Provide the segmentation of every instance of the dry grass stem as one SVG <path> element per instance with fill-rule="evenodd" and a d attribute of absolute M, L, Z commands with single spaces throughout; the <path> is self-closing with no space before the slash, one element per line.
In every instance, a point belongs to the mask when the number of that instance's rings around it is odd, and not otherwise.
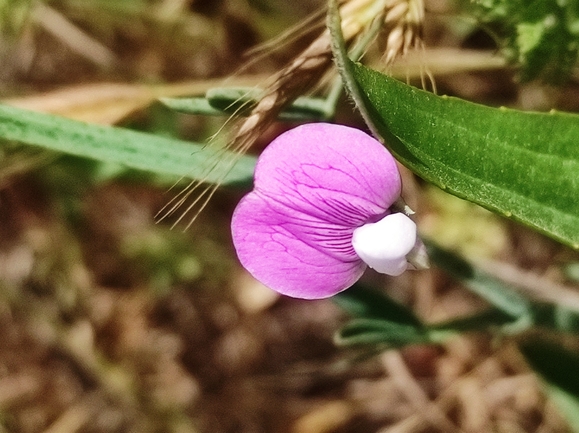
<path fill-rule="evenodd" d="M 405 433 L 429 431 L 434 427 L 438 431 L 460 431 L 471 432 L 494 431 L 501 422 L 500 415 L 508 417 L 514 416 L 519 412 L 529 413 L 545 405 L 545 400 L 539 391 L 536 377 L 527 371 L 523 361 L 514 360 L 520 358 L 520 354 L 512 345 L 487 358 L 485 352 L 479 353 L 473 349 L 473 342 L 463 337 L 448 342 L 445 348 L 447 353 L 437 360 L 438 372 L 435 386 L 429 382 L 429 391 L 436 390 L 434 399 L 429 398 L 419 379 L 414 377 L 399 352 L 385 353 L 381 358 L 382 364 L 397 389 L 413 407 L 411 414 L 382 429 L 379 433 Z M 443 367 L 448 361 L 457 364 L 453 377 L 444 378 Z M 512 419 L 512 427 L 524 432 L 525 418 Z M 552 426 L 561 420 L 554 416 L 553 420 L 544 420 L 545 431 L 555 431 Z"/>
<path fill-rule="evenodd" d="M 194 94 L 204 94 L 207 90 L 224 84 L 222 78 L 215 79 L 203 79 L 158 85 L 136 84 L 129 84 L 113 82 L 106 82 L 92 83 L 68 86 L 45 92 L 28 96 L 3 99 L 0 102 L 19 108 L 55 114 L 76 120 L 92 123 L 108 125 L 116 124 L 137 111 L 146 107 L 158 99 L 165 97 L 177 97 Z M 263 75 L 244 75 L 230 78 L 227 84 L 233 86 L 253 86 L 263 81 L 267 77 Z"/>
<path fill-rule="evenodd" d="M 404 394 L 410 403 L 414 406 L 416 413 L 420 413 L 423 420 L 442 431 L 449 432 L 462 432 L 445 414 L 437 405 L 430 400 L 426 393 L 420 386 L 414 378 L 405 363 L 399 352 L 395 351 L 388 351 L 381 356 L 382 362 L 388 374 L 392 377 L 400 392 Z"/>
<path fill-rule="evenodd" d="M 37 2 L 33 12 L 33 19 L 37 22 L 48 32 L 60 40 L 73 51 L 85 58 L 105 69 L 110 69 L 117 63 L 117 59 L 112 51 L 102 44 L 88 35 L 72 23 L 64 16 L 57 11 L 41 2 Z"/>
<path fill-rule="evenodd" d="M 535 273 L 523 270 L 509 263 L 489 260 L 477 261 L 477 266 L 494 276 L 514 287 L 517 288 L 526 295 L 529 295 L 539 300 L 550 302 L 578 311 L 579 311 L 579 292 L 576 287 L 567 286 L 545 277 L 541 277 Z"/>

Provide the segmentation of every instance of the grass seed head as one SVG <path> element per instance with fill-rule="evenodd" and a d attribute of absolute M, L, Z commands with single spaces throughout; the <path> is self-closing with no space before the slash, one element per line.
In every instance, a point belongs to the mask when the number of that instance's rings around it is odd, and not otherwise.
<path fill-rule="evenodd" d="M 234 119 L 233 135 L 227 147 L 239 155 L 244 154 L 258 139 L 276 119 L 281 111 L 298 97 L 312 91 L 332 67 L 331 39 L 329 31 L 320 26 L 321 30 L 317 37 L 302 51 L 284 67 L 270 78 L 261 98 L 251 110 L 248 117 Z M 344 0 L 339 7 L 342 20 L 342 32 L 346 43 L 350 44 L 364 36 L 376 20 L 382 20 L 382 26 L 388 33 L 384 62 L 390 65 L 398 56 L 403 55 L 411 48 L 419 46 L 421 25 L 424 17 L 424 0 Z M 191 184 L 168 210 L 172 214 L 177 208 L 184 206 L 186 210 L 179 220 L 183 219 L 187 213 L 192 212 L 191 224 L 213 194 L 217 186 L 209 188 L 209 192 L 198 182 Z M 200 197 L 195 198 L 194 205 L 186 205 L 187 198 L 194 197 L 193 191 L 203 191 Z M 229 167 L 233 167 L 235 160 L 222 161 Z"/>

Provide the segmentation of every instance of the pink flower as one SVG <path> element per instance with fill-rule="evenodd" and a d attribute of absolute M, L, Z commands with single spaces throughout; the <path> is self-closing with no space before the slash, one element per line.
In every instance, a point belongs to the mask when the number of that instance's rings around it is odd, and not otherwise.
<path fill-rule="evenodd" d="M 378 141 L 359 130 L 339 125 L 323 123 L 303 125 L 286 132 L 273 141 L 260 156 L 255 171 L 254 189 L 241 200 L 234 213 L 232 221 L 233 240 L 240 262 L 255 278 L 279 293 L 298 298 L 313 299 L 329 297 L 349 287 L 360 278 L 367 266 L 390 275 L 399 275 L 409 266 L 406 257 L 417 244 L 416 226 L 404 213 L 392 213 L 391 207 L 400 196 L 401 180 L 394 158 Z"/>

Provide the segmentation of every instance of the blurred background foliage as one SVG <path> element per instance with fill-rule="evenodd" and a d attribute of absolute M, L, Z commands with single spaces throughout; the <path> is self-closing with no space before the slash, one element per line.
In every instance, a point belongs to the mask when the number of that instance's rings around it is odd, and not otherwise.
<path fill-rule="evenodd" d="M 520 78 L 525 81 L 539 79 L 556 84 L 564 83 L 574 73 L 579 47 L 579 5 L 576 1 L 534 0 L 511 1 L 505 0 L 479 0 L 475 1 L 464 1 L 464 6 L 488 29 L 490 34 L 495 36 L 499 45 L 512 62 L 520 65 L 521 71 Z"/>
<path fill-rule="evenodd" d="M 0 148 L 0 432 L 410 432 L 451 431 L 567 432 L 569 427 L 512 340 L 480 331 L 457 336 L 435 346 L 418 344 L 372 357 L 358 347 L 336 348 L 334 334 L 350 317 L 329 300 L 311 302 L 281 298 L 251 279 L 237 264 L 229 236 L 230 214 L 244 191 L 231 188 L 220 190 L 190 230 L 171 229 L 172 218 L 157 223 L 156 214 L 187 181 L 129 170 L 122 167 L 7 143 Z M 307 43 L 307 35 L 249 62 L 246 51 L 284 32 L 324 6 L 322 0 L 4 0 L 0 2 L 0 95 L 5 103 L 96 123 L 115 124 L 157 134 L 203 142 L 219 130 L 225 119 L 177 114 L 155 101 L 160 96 L 200 95 L 216 85 L 257 85 Z M 402 59 L 399 74 L 416 78 L 425 65 L 434 72 L 439 92 L 484 103 L 530 109 L 558 108 L 578 112 L 579 96 L 576 78 L 577 28 L 576 2 L 491 0 L 478 2 L 427 0 L 426 48 L 417 62 Z M 405 198 L 414 210 L 423 234 L 469 258 L 491 260 L 511 279 L 522 281 L 524 295 L 556 297 L 562 287 L 576 293 L 578 255 L 548 239 L 426 185 L 404 170 Z M 369 273 L 363 283 L 386 292 L 424 323 L 442 322 L 487 310 L 489 303 L 467 291 L 459 280 L 436 268 L 391 279 Z M 349 103 L 338 106 L 337 121 L 364 127 Z M 288 125 L 277 122 L 254 148 L 259 150 Z M 369 63 L 380 64 L 380 42 L 366 55 Z M 578 348 L 574 334 L 561 337 L 567 347 Z M 500 50 L 513 63 L 508 67 L 496 53 Z M 408 314 L 388 303 L 408 323 Z M 522 338 L 535 339 L 537 330 L 532 330 Z M 539 281 L 538 289 L 524 281 Z"/>

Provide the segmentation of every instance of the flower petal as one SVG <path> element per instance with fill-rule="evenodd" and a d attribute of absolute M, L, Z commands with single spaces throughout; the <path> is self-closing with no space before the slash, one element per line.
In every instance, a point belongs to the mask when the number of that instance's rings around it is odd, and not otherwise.
<path fill-rule="evenodd" d="M 354 260 L 344 261 L 303 240 L 302 236 L 305 226 L 295 235 L 295 214 L 278 212 L 266 198 L 255 192 L 251 192 L 238 204 L 232 219 L 232 229 L 233 239 L 240 262 L 259 281 L 282 294 L 297 298 L 314 299 L 329 297 L 349 287 L 360 278 L 366 266 L 356 255 Z M 337 229 L 328 224 L 324 227 L 322 221 L 311 221 L 318 226 L 310 228 L 312 232 Z"/>
<path fill-rule="evenodd" d="M 388 151 L 375 139 L 359 130 L 341 125 L 322 123 L 314 123 L 300 126 L 286 132 L 278 137 L 266 148 L 260 157 L 255 172 L 255 190 L 278 203 L 331 223 L 356 227 L 366 223 L 370 219 L 379 219 L 387 214 L 387 210 L 400 195 L 401 181 L 395 161 Z"/>
<path fill-rule="evenodd" d="M 380 273 L 397 276 L 403 273 L 408 267 L 407 256 L 416 245 L 417 239 L 416 224 L 407 216 L 402 213 L 394 213 L 387 216 L 375 223 L 368 223 L 354 230 L 352 242 L 354 249 L 366 264 Z"/>
<path fill-rule="evenodd" d="M 361 131 L 340 125 L 318 123 L 299 126 L 281 135 L 264 150 L 256 166 L 254 188 L 240 203 L 234 214 L 232 224 L 233 239 L 241 263 L 259 280 L 274 290 L 290 296 L 311 299 L 331 296 L 347 288 L 359 278 L 366 267 L 352 246 L 352 237 L 355 229 L 369 222 L 377 221 L 390 213 L 389 208 L 400 195 L 401 183 L 395 160 L 379 142 Z"/>

